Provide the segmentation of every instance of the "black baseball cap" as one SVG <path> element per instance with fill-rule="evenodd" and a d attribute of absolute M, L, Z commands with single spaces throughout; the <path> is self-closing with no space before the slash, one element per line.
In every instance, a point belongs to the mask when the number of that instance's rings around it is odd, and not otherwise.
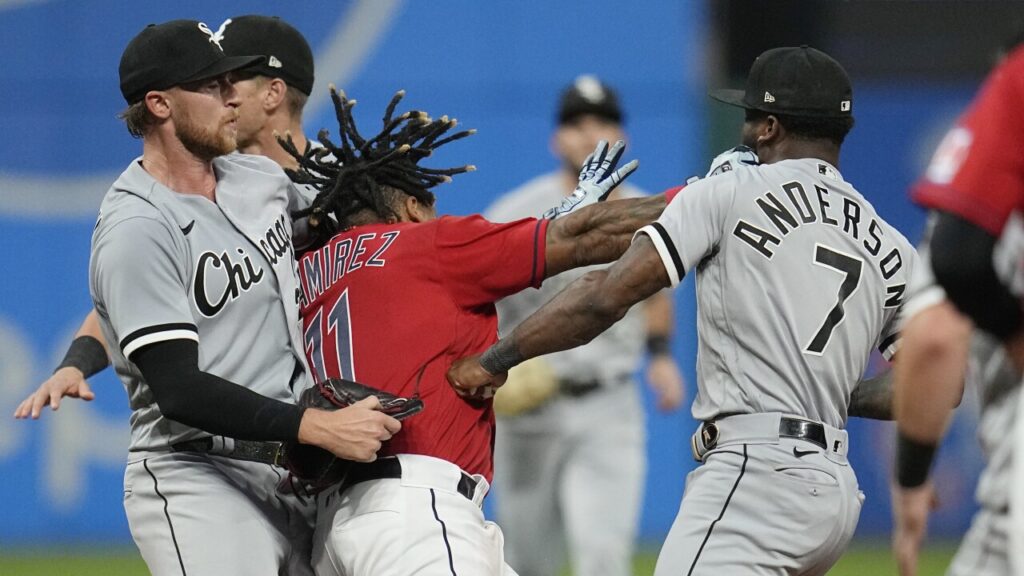
<path fill-rule="evenodd" d="M 299 31 L 279 18 L 260 15 L 245 15 L 227 19 L 221 27 L 221 45 L 228 56 L 235 56 L 253 54 L 265 55 L 265 60 L 246 70 L 273 78 L 280 78 L 308 96 L 312 90 L 314 82 L 314 60 L 312 51 L 307 41 Z"/>
<path fill-rule="evenodd" d="M 568 123 L 583 115 L 594 115 L 618 123 L 622 123 L 623 116 L 618 97 L 614 90 L 595 76 L 591 75 L 581 75 L 570 85 L 563 90 L 560 97 L 557 120 L 559 125 Z"/>
<path fill-rule="evenodd" d="M 723 89 L 708 92 L 712 98 L 730 105 L 766 112 L 796 116 L 831 118 L 848 117 L 852 115 L 852 89 L 850 80 L 846 72 L 838 62 L 820 50 L 805 45 L 798 47 L 786 47 L 771 49 L 761 54 L 753 63 L 748 76 L 745 90 Z"/>
<path fill-rule="evenodd" d="M 210 78 L 257 63 L 262 60 L 263 56 L 227 56 L 221 48 L 218 35 L 214 34 L 205 23 L 193 20 L 174 20 L 160 24 L 150 24 L 131 40 L 122 54 L 119 67 L 120 85 L 122 95 L 129 104 L 139 102 L 149 90 L 162 90 L 183 84 Z"/>

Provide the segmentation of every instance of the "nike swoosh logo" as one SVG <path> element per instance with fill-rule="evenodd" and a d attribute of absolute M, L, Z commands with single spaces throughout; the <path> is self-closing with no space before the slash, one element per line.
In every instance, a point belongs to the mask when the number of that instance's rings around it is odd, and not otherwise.
<path fill-rule="evenodd" d="M 794 457 L 801 458 L 807 455 L 812 454 L 816 454 L 819 452 L 816 450 L 800 450 L 794 447 L 793 449 Z"/>
<path fill-rule="evenodd" d="M 183 227 L 180 227 L 184 235 L 188 235 L 192 230 L 196 220 L 192 220 L 189 224 Z"/>

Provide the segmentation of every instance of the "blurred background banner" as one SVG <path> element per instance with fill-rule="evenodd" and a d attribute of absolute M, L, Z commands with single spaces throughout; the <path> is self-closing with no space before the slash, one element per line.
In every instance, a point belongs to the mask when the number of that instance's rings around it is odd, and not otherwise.
<path fill-rule="evenodd" d="M 831 53 L 851 71 L 857 124 L 844 149 L 841 170 L 888 219 L 916 243 L 922 228 L 923 214 L 907 202 L 906 191 L 948 125 L 972 95 L 1000 41 L 1009 34 L 1019 4 L 934 2 L 708 2 L 669 0 L 626 3 L 609 0 L 570 2 L 531 1 L 503 2 L 381 0 L 286 3 L 242 1 L 0 0 L 0 270 L 0 518 L 0 546 L 83 543 L 131 543 L 121 502 L 129 415 L 123 387 L 109 371 L 94 379 L 95 402 L 69 401 L 37 422 L 20 422 L 10 417 L 18 403 L 50 374 L 91 304 L 87 286 L 88 247 L 100 200 L 111 182 L 142 149 L 115 116 L 125 105 L 118 90 L 117 64 L 123 47 L 145 24 L 176 18 L 200 18 L 214 30 L 225 18 L 250 13 L 280 15 L 306 35 L 316 54 L 317 86 L 306 110 L 306 129 L 337 131 L 325 86 L 333 82 L 359 101 L 355 119 L 368 129 L 376 125 L 390 96 L 400 88 L 408 92 L 403 106 L 455 117 L 479 134 L 439 152 L 436 165 L 475 164 L 479 170 L 438 191 L 440 212 L 462 214 L 480 211 L 501 193 L 557 164 L 549 149 L 558 91 L 581 73 L 594 73 L 620 91 L 631 141 L 627 156 L 642 159 L 635 183 L 656 192 L 703 172 L 714 153 L 737 143 L 742 113 L 712 104 L 704 95 L 708 87 L 740 86 L 752 59 L 767 47 L 807 43 Z M 649 471 L 641 537 L 659 543 L 675 516 L 686 474 L 693 468 L 687 442 L 694 425 L 687 410 L 648 418 Z M 973 437 L 973 400 L 968 396 L 938 465 L 943 504 L 932 530 L 955 536 L 964 531 L 973 506 L 973 479 L 982 462 Z M 886 424 L 853 421 L 850 452 L 867 498 L 858 534 L 887 536 L 892 427 Z M 693 395 L 695 342 L 693 284 L 689 281 L 677 290 L 678 324 L 674 351 L 687 371 L 690 399 Z"/>

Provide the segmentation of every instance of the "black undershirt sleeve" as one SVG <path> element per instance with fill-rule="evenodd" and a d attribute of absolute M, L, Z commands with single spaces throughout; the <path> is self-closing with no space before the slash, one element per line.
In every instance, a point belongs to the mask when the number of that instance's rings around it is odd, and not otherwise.
<path fill-rule="evenodd" d="M 931 261 L 937 283 L 943 287 L 951 302 L 980 328 L 1004 340 L 1013 335 L 1021 328 L 1021 309 L 1019 299 L 1013 296 L 999 279 L 993 265 L 993 252 L 997 239 L 985 230 L 955 215 L 938 211 L 930 242 Z"/>
<path fill-rule="evenodd" d="M 132 354 L 131 360 L 136 364 L 152 391 L 160 411 L 165 417 L 212 434 L 243 440 L 283 441 L 296 440 L 304 408 L 269 398 L 214 375 L 198 370 L 198 343 L 191 340 L 177 339 L 144 346 Z"/>

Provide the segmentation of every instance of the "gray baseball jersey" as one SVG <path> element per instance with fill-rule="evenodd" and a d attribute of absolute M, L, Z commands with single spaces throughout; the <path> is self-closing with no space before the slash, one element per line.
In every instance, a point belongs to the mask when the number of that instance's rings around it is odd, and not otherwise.
<path fill-rule="evenodd" d="M 104 199 L 94 234 L 90 267 L 91 292 L 107 342 L 118 343 L 111 351 L 113 363 L 127 389 L 132 409 L 131 451 L 162 449 L 171 444 L 208 434 L 163 418 L 144 379 L 128 358 L 143 345 L 174 339 L 190 339 L 198 341 L 200 369 L 238 383 L 271 398 L 289 401 L 307 385 L 297 301 L 296 265 L 291 241 L 292 225 L 287 209 L 297 191 L 277 164 L 261 156 L 235 154 L 215 159 L 213 165 L 217 175 L 216 204 L 200 196 L 175 193 L 154 180 L 135 160 L 113 185 Z"/>
<path fill-rule="evenodd" d="M 642 358 L 645 333 L 643 311 L 636 306 L 619 322 L 585 346 L 545 356 L 558 377 L 583 381 L 595 380 L 606 386 L 622 382 L 623 377 L 633 373 Z M 507 222 L 527 217 L 537 217 L 547 209 L 557 204 L 566 196 L 560 174 L 556 172 L 540 176 L 501 197 L 484 213 L 488 219 L 499 222 Z M 599 266 L 569 270 L 546 280 L 540 289 L 528 289 L 497 302 L 500 333 L 509 334 L 519 323 L 575 280 Z M 615 198 L 629 198 L 642 196 L 644 192 L 624 182 L 614 192 Z"/>
<path fill-rule="evenodd" d="M 657 222 L 638 231 L 652 238 L 673 286 L 689 271 L 697 270 L 698 326 L 698 393 L 692 410 L 695 418 L 708 421 L 724 414 L 774 412 L 803 416 L 843 429 L 850 393 L 863 374 L 873 347 L 891 357 L 897 338 L 897 316 L 917 254 L 905 237 L 879 217 L 870 203 L 829 164 L 817 159 L 794 159 L 760 166 L 740 167 L 730 173 L 694 182 L 677 195 Z"/>

